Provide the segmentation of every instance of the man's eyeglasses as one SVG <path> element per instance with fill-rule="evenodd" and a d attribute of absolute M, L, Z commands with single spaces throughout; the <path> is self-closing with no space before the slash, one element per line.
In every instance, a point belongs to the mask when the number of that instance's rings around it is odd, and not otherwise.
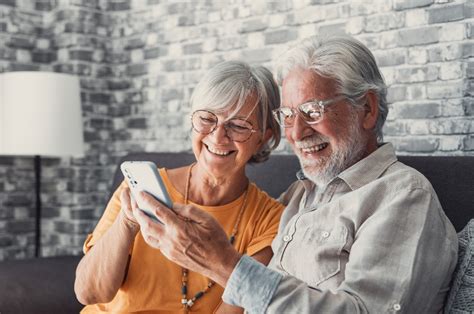
<path fill-rule="evenodd" d="M 272 112 L 276 120 L 282 127 L 286 128 L 293 127 L 296 116 L 298 113 L 302 119 L 307 123 L 311 125 L 321 122 L 324 116 L 324 113 L 327 107 L 341 100 L 345 99 L 349 99 L 348 97 L 341 95 L 332 99 L 326 100 L 312 100 L 299 105 L 295 109 L 287 107 L 283 107 L 273 110 Z"/>
<path fill-rule="evenodd" d="M 233 118 L 223 122 L 224 128 L 227 136 L 232 140 L 236 142 L 245 142 L 251 137 L 252 133 L 257 132 L 257 131 L 249 121 L 239 118 Z M 205 110 L 198 110 L 192 113 L 191 118 L 192 126 L 195 131 L 202 134 L 209 134 L 215 131 L 218 125 L 218 117 L 212 112 Z"/>

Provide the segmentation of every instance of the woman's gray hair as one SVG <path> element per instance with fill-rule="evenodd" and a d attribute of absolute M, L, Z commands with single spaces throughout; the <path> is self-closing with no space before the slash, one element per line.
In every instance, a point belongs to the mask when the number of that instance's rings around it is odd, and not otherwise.
<path fill-rule="evenodd" d="M 325 38 L 313 36 L 304 40 L 288 51 L 279 59 L 277 67 L 277 80 L 280 85 L 284 78 L 288 75 L 291 70 L 297 68 L 313 70 L 319 75 L 330 78 L 335 79 L 339 88 L 338 93 L 342 94 L 350 98 L 355 100 L 362 96 L 370 90 L 374 92 L 377 96 L 379 105 L 379 113 L 375 128 L 375 132 L 378 142 L 382 142 L 383 138 L 382 129 L 388 114 L 388 106 L 386 98 L 387 88 L 382 75 L 380 72 L 373 55 L 361 42 L 351 37 L 339 37 Z M 357 101 L 351 101 L 356 106 L 361 106 Z"/>
<path fill-rule="evenodd" d="M 281 137 L 281 132 L 280 127 L 272 115 L 272 110 L 280 107 L 280 98 L 278 86 L 273 78 L 272 73 L 266 68 L 262 66 L 251 66 L 244 62 L 238 61 L 227 61 L 218 64 L 209 70 L 200 81 L 195 88 L 191 97 L 191 106 L 193 111 L 201 109 L 208 109 L 217 113 L 227 111 L 231 111 L 230 117 L 236 114 L 244 105 L 248 97 L 255 97 L 256 101 L 255 106 L 258 118 L 258 126 L 261 131 L 262 139 L 266 130 L 270 129 L 272 133 L 272 137 L 261 147 L 257 153 L 253 155 L 249 162 L 262 162 L 269 158 L 270 153 L 279 145 Z"/>

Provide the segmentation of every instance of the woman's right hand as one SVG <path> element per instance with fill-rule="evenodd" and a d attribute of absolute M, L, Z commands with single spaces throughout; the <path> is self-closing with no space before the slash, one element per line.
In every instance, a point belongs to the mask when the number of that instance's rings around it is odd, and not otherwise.
<path fill-rule="evenodd" d="M 107 207 L 107 211 L 104 215 L 106 224 L 113 218 L 113 223 L 105 228 L 102 225 L 95 230 L 105 230 L 102 236 L 98 238 L 94 244 L 81 260 L 76 270 L 76 278 L 74 287 L 77 298 L 81 303 L 85 305 L 101 303 L 107 303 L 113 300 L 123 283 L 127 273 L 127 267 L 130 256 L 131 249 L 140 227 L 135 218 L 132 211 L 136 206 L 130 195 L 130 191 L 127 186 L 119 191 L 120 208 L 119 209 L 116 195 L 114 193 L 113 203 Z M 99 224 L 103 223 L 101 219 Z"/>
<path fill-rule="evenodd" d="M 140 227 L 136 219 L 133 214 L 133 211 L 137 206 L 136 202 L 132 199 L 129 188 L 125 187 L 122 191 L 120 196 L 121 206 L 121 215 L 122 220 L 126 223 L 128 227 L 135 231 L 138 231 Z"/>

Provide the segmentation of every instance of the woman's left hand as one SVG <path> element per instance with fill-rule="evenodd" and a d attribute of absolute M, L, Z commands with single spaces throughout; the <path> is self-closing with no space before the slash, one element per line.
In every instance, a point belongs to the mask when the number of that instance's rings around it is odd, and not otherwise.
<path fill-rule="evenodd" d="M 205 212 L 192 205 L 186 205 L 174 204 L 173 211 L 156 200 L 149 194 L 142 192 L 139 197 L 151 208 L 156 216 L 163 224 L 155 222 L 138 209 L 134 207 L 134 215 L 138 221 L 143 238 L 149 245 L 160 250 L 170 260 L 185 268 L 202 274 L 224 287 L 230 275 L 241 256 L 230 243 L 225 232 L 214 218 Z"/>

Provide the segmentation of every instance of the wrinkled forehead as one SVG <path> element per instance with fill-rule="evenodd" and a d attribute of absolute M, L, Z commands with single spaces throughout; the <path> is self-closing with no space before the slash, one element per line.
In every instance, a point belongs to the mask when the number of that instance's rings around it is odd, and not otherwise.
<path fill-rule="evenodd" d="M 321 75 L 313 70 L 297 68 L 288 73 L 288 74 L 284 79 L 282 85 L 282 105 L 288 107 L 293 107 L 312 100 L 321 100 L 330 99 L 337 95 L 339 92 L 338 82 L 334 79 L 326 76 Z"/>

